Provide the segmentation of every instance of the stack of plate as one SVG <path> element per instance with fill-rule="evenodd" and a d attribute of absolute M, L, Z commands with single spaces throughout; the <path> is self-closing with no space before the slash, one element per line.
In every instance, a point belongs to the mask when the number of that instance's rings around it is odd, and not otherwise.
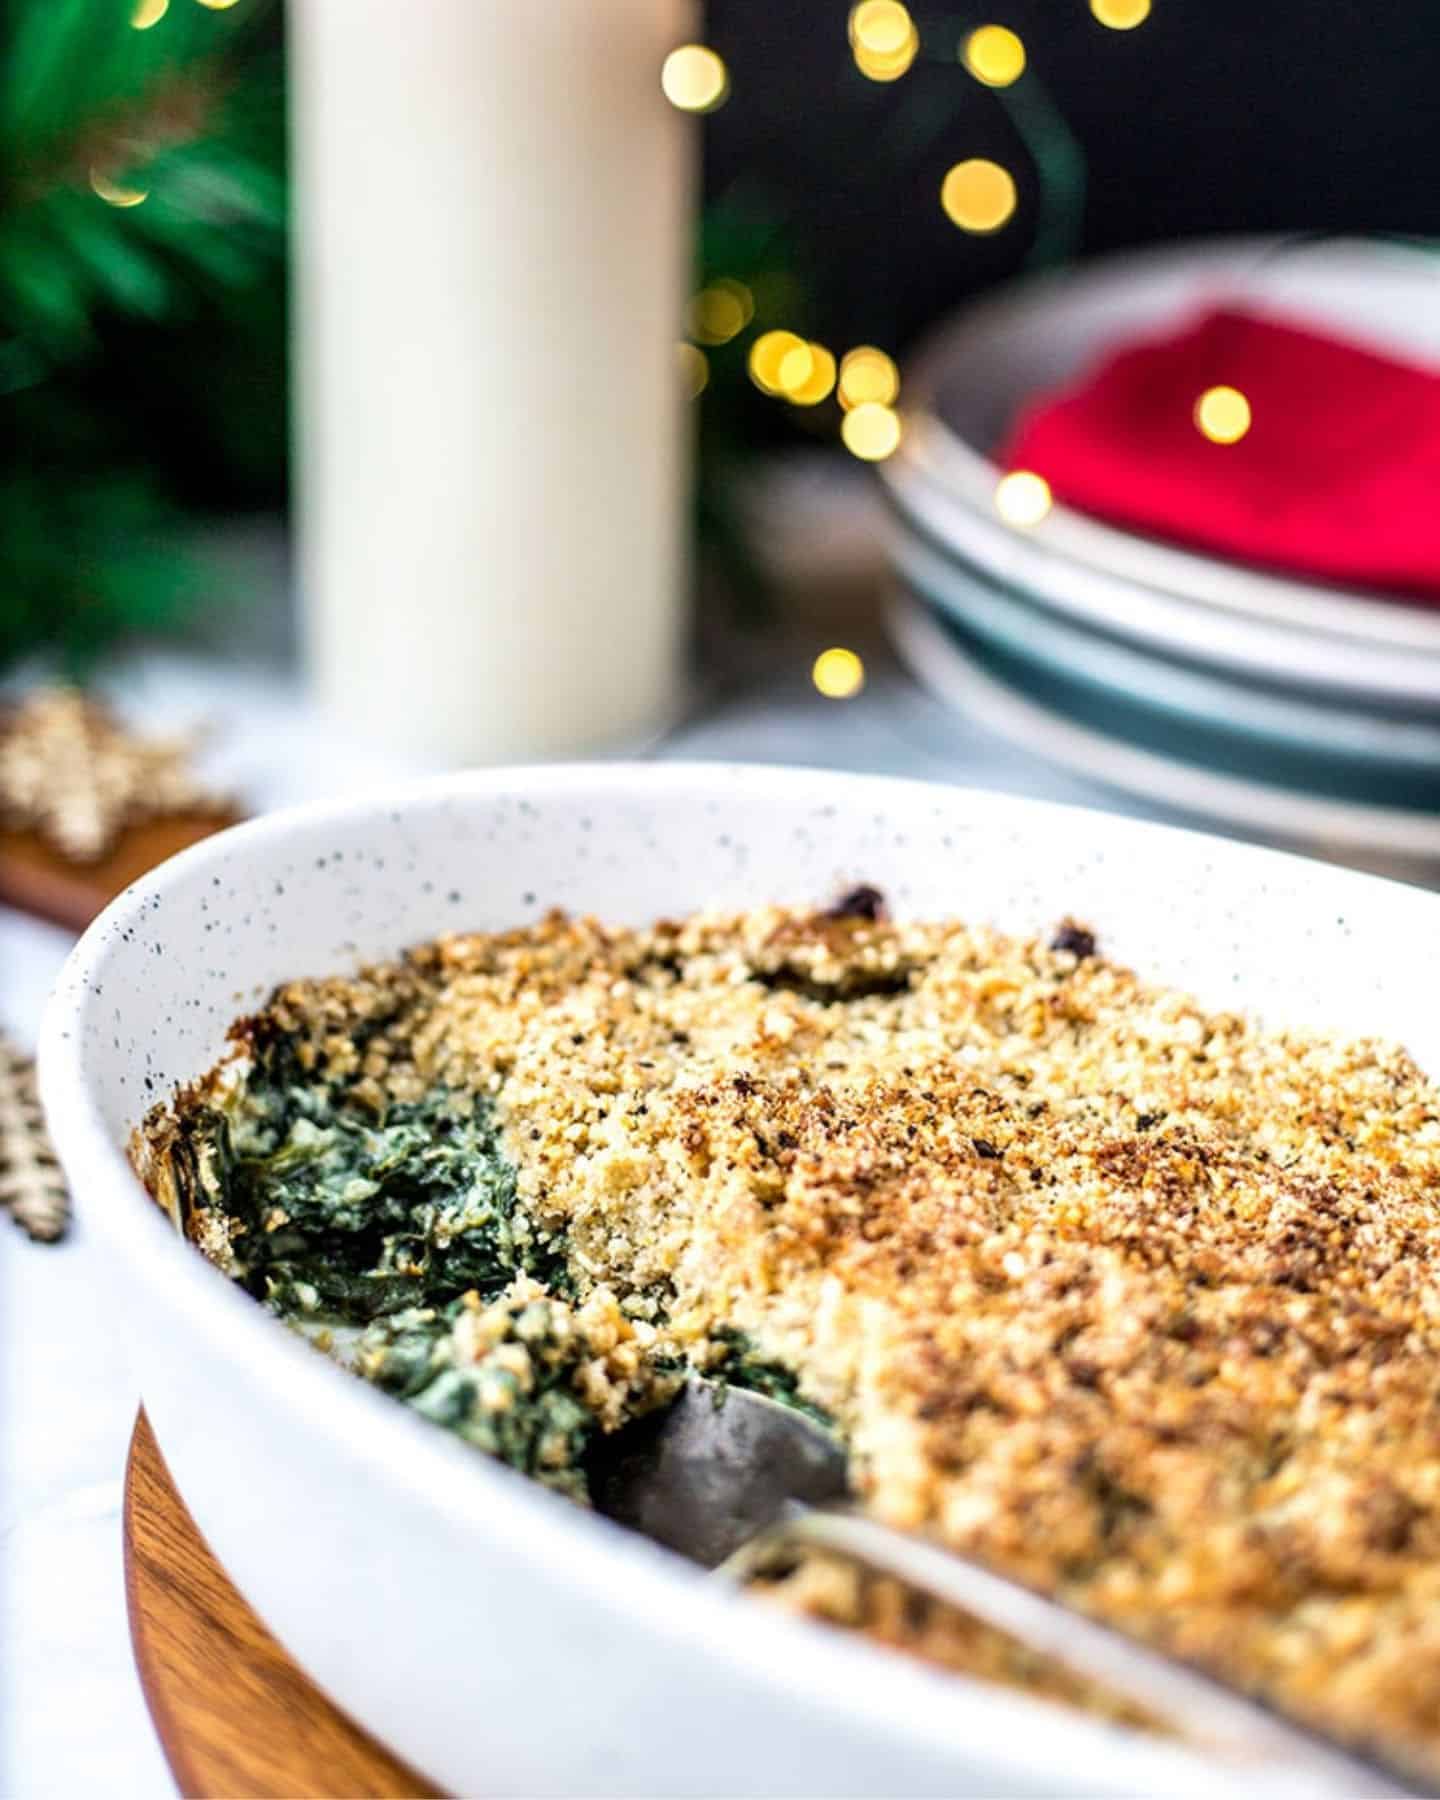
<path fill-rule="evenodd" d="M 1032 281 L 969 308 L 932 341 L 905 378 L 906 428 L 900 451 L 882 467 L 893 516 L 891 556 L 899 590 L 891 618 L 898 645 L 920 678 L 945 698 L 1079 773 L 1234 827 L 1395 866 L 1440 864 L 1440 605 L 1358 594 L 1260 572 L 1153 541 L 1057 506 L 1034 528 L 1007 526 L 994 507 L 1000 471 L 989 456 L 1026 399 L 1075 375 L 1108 347 L 1171 324 L 1188 311 L 1223 300 L 1276 311 L 1440 368 L 1440 261 L 1407 249 L 1344 242 L 1289 249 L 1282 242 L 1232 241 L 1098 261 L 1079 272 Z"/>

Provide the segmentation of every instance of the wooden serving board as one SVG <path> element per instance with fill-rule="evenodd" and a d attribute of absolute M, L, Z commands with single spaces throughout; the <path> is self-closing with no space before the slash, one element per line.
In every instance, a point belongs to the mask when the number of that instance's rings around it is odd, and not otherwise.
<path fill-rule="evenodd" d="M 0 901 L 79 933 L 124 888 L 171 855 L 240 820 L 238 811 L 170 815 L 128 828 L 100 861 L 88 864 L 72 863 L 32 831 L 0 829 Z"/>
<path fill-rule="evenodd" d="M 129 1623 L 141 1682 L 156 1729 L 180 1792 L 190 1800 L 390 1800 L 439 1793 L 350 1720 L 299 1669 L 237 1591 L 211 1552 L 176 1490 L 143 1411 L 137 1417 L 128 1459 L 124 1506 L 124 1552 Z"/>

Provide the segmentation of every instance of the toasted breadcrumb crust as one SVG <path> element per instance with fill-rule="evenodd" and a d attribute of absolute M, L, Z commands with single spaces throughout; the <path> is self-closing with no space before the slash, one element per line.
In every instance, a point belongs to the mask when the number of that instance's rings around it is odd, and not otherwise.
<path fill-rule="evenodd" d="M 377 1107 L 440 1082 L 491 1096 L 536 1236 L 563 1246 L 579 1293 L 602 1286 L 671 1348 L 704 1368 L 718 1327 L 741 1330 L 846 1432 L 863 1504 L 879 1518 L 938 1537 L 1331 1729 L 1440 1769 L 1440 1094 L 1403 1050 L 1380 1042 L 1263 1029 L 1239 1013 L 1211 1012 L 1104 959 L 1073 920 L 1050 942 L 952 922 L 908 923 L 771 908 L 621 929 L 556 914 L 523 931 L 454 936 L 358 979 L 292 983 L 277 994 L 265 1023 L 298 1039 L 306 1066 L 352 1078 Z M 992 1639 L 977 1633 L 972 1668 L 1003 1673 Z M 905 1612 L 890 1609 L 887 1641 L 906 1641 Z"/>

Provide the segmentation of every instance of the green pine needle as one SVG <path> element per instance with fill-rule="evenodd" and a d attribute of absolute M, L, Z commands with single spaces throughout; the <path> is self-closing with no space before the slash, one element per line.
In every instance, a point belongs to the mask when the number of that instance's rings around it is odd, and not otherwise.
<path fill-rule="evenodd" d="M 255 49 L 263 3 L 219 11 L 175 0 L 152 27 L 137 31 L 131 22 L 135 0 L 11 0 L 0 24 L 0 356 L 0 540 L 6 564 L 7 599 L 0 611 L 0 665 L 40 647 L 55 647 L 72 672 L 82 672 L 114 637 L 171 625 L 196 590 L 196 571 L 175 546 L 184 521 L 156 476 L 126 453 L 124 422 L 112 416 L 98 356 L 111 321 L 133 319 L 164 327 L 219 307 L 231 295 L 279 275 L 286 222 L 282 83 L 276 55 Z M 127 191 L 145 194 L 137 205 L 109 204 Z"/>

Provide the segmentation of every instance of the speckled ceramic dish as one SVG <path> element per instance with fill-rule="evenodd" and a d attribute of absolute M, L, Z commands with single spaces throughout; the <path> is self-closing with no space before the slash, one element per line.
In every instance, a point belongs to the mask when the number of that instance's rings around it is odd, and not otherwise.
<path fill-rule="evenodd" d="M 350 1713 L 436 1781 L 462 1794 L 1200 1794 L 1239 1774 L 1249 1793 L 1316 1791 L 1134 1735 L 1026 1697 L 945 1675 L 771 1612 L 479 1455 L 305 1348 L 176 1236 L 131 1175 L 122 1145 L 151 1103 L 214 1064 L 229 1024 L 284 977 L 344 970 L 459 926 L 499 928 L 558 904 L 626 920 L 773 899 L 804 904 L 861 878 L 882 885 L 898 913 L 966 916 L 1029 931 L 1071 912 L 1096 926 L 1108 951 L 1209 1001 L 1288 1021 L 1400 1037 L 1428 1067 L 1440 1065 L 1435 896 L 1283 856 L 1088 812 L 912 783 L 760 768 L 613 765 L 468 774 L 373 798 L 274 815 L 208 840 L 129 889 L 87 934 L 63 974 L 44 1027 L 43 1096 L 85 1229 L 101 1242 L 112 1299 L 153 1425 L 185 1500 L 233 1578 L 295 1656 Z"/>

